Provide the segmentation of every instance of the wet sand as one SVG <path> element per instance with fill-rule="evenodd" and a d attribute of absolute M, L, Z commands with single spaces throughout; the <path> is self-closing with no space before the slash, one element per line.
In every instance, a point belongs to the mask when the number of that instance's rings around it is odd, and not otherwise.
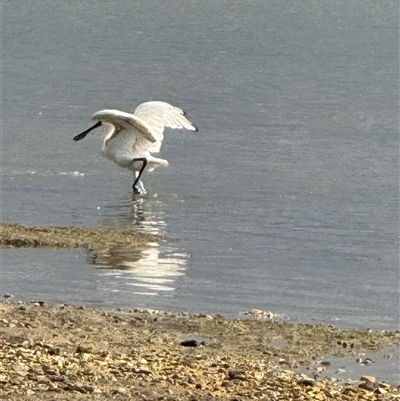
<path fill-rule="evenodd" d="M 158 311 L 93 309 L 60 304 L 50 305 L 43 302 L 10 303 L 8 298 L 0 307 L 0 390 L 0 400 L 254 400 L 400 400 L 400 388 L 393 383 L 379 382 L 372 376 L 358 377 L 346 382 L 320 377 L 330 363 L 329 358 L 353 355 L 355 360 L 362 350 L 365 356 L 359 360 L 360 364 L 369 364 L 368 351 L 384 350 L 400 346 L 400 332 L 376 332 L 369 330 L 341 330 L 331 326 L 300 324 L 291 324 L 274 319 L 274 314 L 253 311 L 246 320 L 233 320 L 218 316 L 178 314 Z"/>

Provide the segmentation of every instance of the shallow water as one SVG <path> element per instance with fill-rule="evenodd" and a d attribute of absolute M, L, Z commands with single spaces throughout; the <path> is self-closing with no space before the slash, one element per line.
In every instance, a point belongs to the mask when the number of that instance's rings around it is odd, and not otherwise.
<path fill-rule="evenodd" d="M 104 2 L 95 7 L 84 1 L 68 5 L 42 1 L 22 5 L 7 1 L 3 6 L 3 60 L 2 220 L 27 224 L 134 227 L 165 235 L 168 240 L 127 255 L 114 248 L 102 252 L 31 250 L 2 250 L 1 292 L 14 294 L 17 299 L 34 299 L 122 307 L 140 307 L 220 313 L 232 316 L 251 308 L 268 309 L 295 321 L 328 322 L 344 326 L 399 329 L 398 182 L 399 153 L 398 132 L 398 8 L 396 2 L 354 2 L 337 5 L 308 0 L 299 4 L 276 2 L 148 2 L 144 3 Z M 168 131 L 161 154 L 171 165 L 143 177 L 149 196 L 132 202 L 131 189 L 132 177 L 100 156 L 100 135 L 92 134 L 77 144 L 71 138 L 91 125 L 90 116 L 99 109 L 114 108 L 130 111 L 142 101 L 160 99 L 184 108 L 200 133 Z"/>
<path fill-rule="evenodd" d="M 350 382 L 358 381 L 361 376 L 371 376 L 376 377 L 377 381 L 385 381 L 397 385 L 399 384 L 399 348 L 393 348 L 375 352 L 368 350 L 362 350 L 356 355 L 337 358 L 333 358 L 329 355 L 316 359 L 314 366 L 298 369 L 298 373 L 303 373 L 309 376 L 318 375 L 318 379 L 329 378 L 335 378 L 341 382 Z M 330 363 L 327 367 L 320 363 L 327 360 Z M 366 359 L 371 361 L 371 363 L 363 363 Z"/>

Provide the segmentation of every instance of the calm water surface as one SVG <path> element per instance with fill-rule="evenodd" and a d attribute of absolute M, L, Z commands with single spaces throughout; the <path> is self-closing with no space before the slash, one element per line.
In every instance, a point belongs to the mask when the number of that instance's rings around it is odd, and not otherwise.
<path fill-rule="evenodd" d="M 97 2 L 56 3 L 44 0 L 28 3 L 4 2 L 2 38 L 3 105 L 2 140 L 2 220 L 27 224 L 101 226 L 138 229 L 163 234 L 169 239 L 128 254 L 115 249 L 93 251 L 1 250 L 1 292 L 14 294 L 16 299 L 37 299 L 119 307 L 141 307 L 238 315 L 240 311 L 258 308 L 271 310 L 290 320 L 328 322 L 343 326 L 399 329 L 399 224 L 398 7 L 396 2 L 355 1 L 335 4 L 309 0 L 296 4 L 278 1 L 224 2 L 201 1 Z M 100 156 L 100 134 L 92 134 L 77 144 L 71 138 L 89 126 L 92 113 L 108 107 L 130 111 L 146 100 L 164 100 L 185 109 L 200 133 L 168 131 L 161 154 L 171 165 L 144 176 L 148 197 L 132 201 L 132 176 Z"/>

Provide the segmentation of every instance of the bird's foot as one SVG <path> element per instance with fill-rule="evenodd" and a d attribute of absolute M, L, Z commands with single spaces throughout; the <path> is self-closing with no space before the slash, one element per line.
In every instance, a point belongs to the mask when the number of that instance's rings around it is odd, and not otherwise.
<path fill-rule="evenodd" d="M 147 192 L 144 188 L 143 186 L 137 187 L 139 186 L 134 186 L 133 189 L 133 195 L 135 196 L 137 195 L 142 196 L 146 194 L 147 194 Z"/>

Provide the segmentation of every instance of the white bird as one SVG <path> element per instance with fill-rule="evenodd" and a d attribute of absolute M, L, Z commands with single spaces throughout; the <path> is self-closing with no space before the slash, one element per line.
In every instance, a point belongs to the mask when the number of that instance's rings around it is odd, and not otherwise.
<path fill-rule="evenodd" d="M 168 161 L 151 155 L 160 151 L 165 127 L 180 129 L 184 128 L 193 131 L 198 130 L 185 116 L 184 111 L 165 102 L 158 101 L 144 102 L 137 107 L 133 114 L 128 113 L 117 110 L 102 110 L 95 113 L 92 119 L 96 124 L 73 138 L 76 142 L 82 139 L 90 132 L 101 125 L 105 125 L 105 134 L 103 139 L 102 152 L 107 158 L 122 167 L 132 170 L 134 174 L 134 181 L 133 188 L 134 194 L 142 195 L 146 193 L 140 178 L 147 164 L 149 171 L 153 171 L 160 165 L 169 166 Z"/>

